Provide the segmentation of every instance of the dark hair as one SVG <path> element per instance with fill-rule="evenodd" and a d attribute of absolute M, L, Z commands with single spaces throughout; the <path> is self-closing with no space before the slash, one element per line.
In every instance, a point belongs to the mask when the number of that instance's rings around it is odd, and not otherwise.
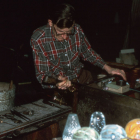
<path fill-rule="evenodd" d="M 52 8 L 51 9 L 49 14 L 49 18 L 51 19 L 54 24 L 55 24 L 60 28 L 70 28 L 73 24 L 75 20 L 75 11 L 74 7 L 68 4 L 63 4 L 65 3 L 57 5 Z"/>

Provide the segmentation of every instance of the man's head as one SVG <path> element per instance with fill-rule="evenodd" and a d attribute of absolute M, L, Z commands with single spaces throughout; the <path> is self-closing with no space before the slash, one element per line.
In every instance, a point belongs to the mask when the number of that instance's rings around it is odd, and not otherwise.
<path fill-rule="evenodd" d="M 71 32 L 73 28 L 75 21 L 75 10 L 71 5 L 67 4 L 61 4 L 59 5 L 58 5 L 54 7 L 53 8 L 50 13 L 50 16 L 48 22 L 50 26 L 53 26 L 54 31 L 55 35 L 58 40 L 62 40 L 66 39 L 67 35 L 72 34 L 72 32 Z"/>
<path fill-rule="evenodd" d="M 52 22 L 54 24 L 59 28 L 61 29 L 65 28 L 69 28 L 72 27 L 73 23 L 74 25 L 75 17 L 75 11 L 74 7 L 70 6 L 72 5 L 66 4 L 60 4 L 55 6 L 51 9 L 50 13 L 49 18 Z"/>

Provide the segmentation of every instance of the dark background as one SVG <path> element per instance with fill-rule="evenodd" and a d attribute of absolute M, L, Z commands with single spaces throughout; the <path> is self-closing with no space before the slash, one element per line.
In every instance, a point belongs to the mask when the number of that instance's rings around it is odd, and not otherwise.
<path fill-rule="evenodd" d="M 37 28 L 46 24 L 48 17 L 47 12 L 48 8 L 58 3 L 63 2 L 69 3 L 73 5 L 76 9 L 77 17 L 76 22 L 81 25 L 92 47 L 96 52 L 100 54 L 105 61 L 115 61 L 118 56 L 119 58 L 119 51 L 123 48 L 127 27 L 130 21 L 129 17 L 131 10 L 132 0 L 64 0 L 37 0 L 4 0 L 0 2 L 1 7 L 0 10 L 1 15 L 0 22 L 1 26 L 0 31 L 0 67 L 1 65 L 0 72 L 0 77 L 1 81 L 8 81 L 14 77 L 16 81 L 20 82 L 25 81 L 35 80 L 34 69 L 30 44 L 30 38 L 32 34 L 33 30 Z M 115 18 L 117 13 L 118 17 L 118 20 Z"/>

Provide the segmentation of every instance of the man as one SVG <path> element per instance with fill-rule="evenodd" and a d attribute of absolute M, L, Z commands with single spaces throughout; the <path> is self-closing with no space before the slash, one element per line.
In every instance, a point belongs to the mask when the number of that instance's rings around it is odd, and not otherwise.
<path fill-rule="evenodd" d="M 55 85 L 60 89 L 66 89 L 71 86 L 71 82 L 75 79 L 76 79 L 80 82 L 78 77 L 82 76 L 82 72 L 84 65 L 79 61 L 81 57 L 84 61 L 89 61 L 91 64 L 96 65 L 105 70 L 110 74 L 114 75 L 115 74 L 122 76 L 125 81 L 126 77 L 124 71 L 122 70 L 112 68 L 106 64 L 105 63 L 101 57 L 92 49 L 82 29 L 79 25 L 75 23 L 75 10 L 71 5 L 67 4 L 61 4 L 55 7 L 54 7 L 52 12 L 50 12 L 50 16 L 48 20 L 48 24 L 35 30 L 31 38 L 31 45 L 33 53 L 34 60 L 36 73 L 36 76 L 39 82 L 42 86 L 43 88 L 47 88 L 50 86 L 44 85 L 42 84 L 43 80 L 47 78 L 48 77 L 52 77 L 61 81 Z"/>

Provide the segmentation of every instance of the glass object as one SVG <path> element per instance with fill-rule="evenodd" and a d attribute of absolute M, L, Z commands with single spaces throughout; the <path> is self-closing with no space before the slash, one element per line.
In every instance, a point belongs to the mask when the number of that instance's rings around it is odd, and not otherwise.
<path fill-rule="evenodd" d="M 72 113 L 71 112 L 68 116 L 65 127 L 63 133 L 62 137 L 63 139 L 64 140 L 72 140 L 72 137 L 75 131 L 81 128 L 77 114 Z"/>
<path fill-rule="evenodd" d="M 100 134 L 101 131 L 104 126 L 106 125 L 105 118 L 104 114 L 101 112 L 95 112 L 91 115 L 89 127 L 93 128 Z"/>
<path fill-rule="evenodd" d="M 138 119 L 134 119 L 130 121 L 126 124 L 125 130 L 128 138 L 133 139 L 140 140 L 140 118 L 136 118 Z"/>
<path fill-rule="evenodd" d="M 121 126 L 114 124 L 110 124 L 112 125 L 108 125 L 104 126 L 104 127 L 101 132 L 100 135 L 100 140 L 119 140 L 127 138 L 127 135 L 124 129 L 124 128 L 121 127 Z"/>
<path fill-rule="evenodd" d="M 99 139 L 99 135 L 97 131 L 92 128 L 88 127 L 82 127 L 82 128 L 77 130 L 73 135 L 73 136 L 72 140 L 98 140 Z"/>

